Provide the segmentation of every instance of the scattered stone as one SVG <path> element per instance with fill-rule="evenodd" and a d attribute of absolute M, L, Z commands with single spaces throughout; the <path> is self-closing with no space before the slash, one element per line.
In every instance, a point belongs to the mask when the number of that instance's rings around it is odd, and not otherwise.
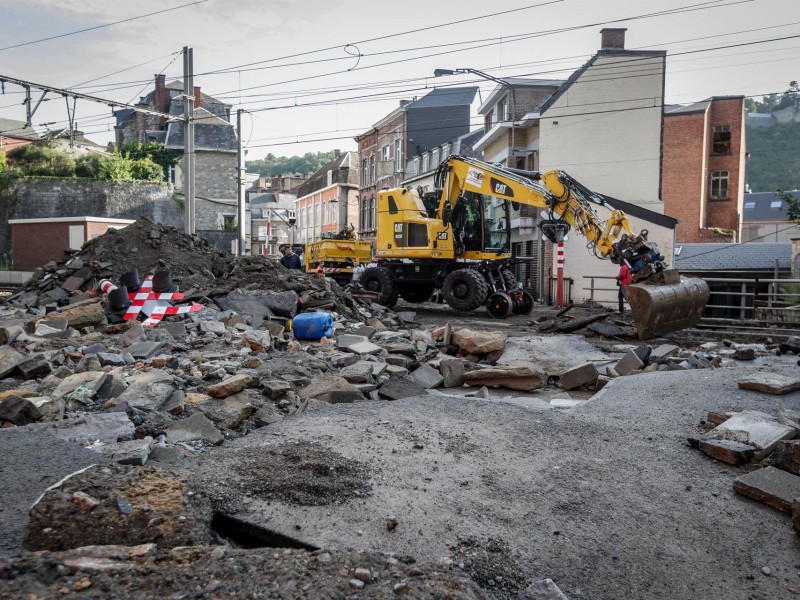
<path fill-rule="evenodd" d="M 460 348 L 465 354 L 485 354 L 499 350 L 501 351 L 505 348 L 506 338 L 505 334 L 498 332 L 477 332 L 466 328 L 462 328 L 451 333 L 451 342 Z"/>
<path fill-rule="evenodd" d="M 109 460 L 120 464 L 137 465 L 144 465 L 148 459 L 153 446 L 153 437 L 147 436 L 142 439 L 139 439 L 92 447 L 92 449 L 103 455 Z"/>
<path fill-rule="evenodd" d="M 163 342 L 138 342 L 133 344 L 128 348 L 128 352 L 136 359 L 144 360 L 149 359 L 157 354 L 164 346 Z"/>
<path fill-rule="evenodd" d="M 698 448 L 709 456 L 717 460 L 734 465 L 745 464 L 751 461 L 755 454 L 755 447 L 736 441 L 724 439 L 718 439 L 714 440 L 700 440 Z"/>
<path fill-rule="evenodd" d="M 376 363 L 364 361 L 360 361 L 345 367 L 339 372 L 339 376 L 342 377 L 351 383 L 358 383 L 373 382 L 373 367 Z"/>
<path fill-rule="evenodd" d="M 102 413 L 87 413 L 81 416 L 54 422 L 48 424 L 48 431 L 60 439 L 82 445 L 100 442 L 109 444 L 133 439 L 135 431 L 134 425 L 124 412 L 106 412 Z"/>
<path fill-rule="evenodd" d="M 565 390 L 571 390 L 596 383 L 599 375 L 595 366 L 593 363 L 585 363 L 585 364 L 572 368 L 560 374 L 559 376 L 561 387 Z"/>
<path fill-rule="evenodd" d="M 17 426 L 23 426 L 36 421 L 41 417 L 41 412 L 30 400 L 14 395 L 9 395 L 0 402 L 0 423 L 5 421 Z"/>
<path fill-rule="evenodd" d="M 780 469 L 796 475 L 800 475 L 800 440 L 792 439 L 794 440 L 781 440 L 777 445 L 774 454 L 774 465 Z"/>
<path fill-rule="evenodd" d="M 792 513 L 792 504 L 795 498 L 800 498 L 800 477 L 773 467 L 769 466 L 741 476 L 735 479 L 733 485 L 734 491 L 740 494 L 783 512 Z"/>
<path fill-rule="evenodd" d="M 16 368 L 21 377 L 25 380 L 37 379 L 46 376 L 52 372 L 52 365 L 41 355 L 37 355 L 18 364 Z"/>
<path fill-rule="evenodd" d="M 360 402 L 364 400 L 364 395 L 359 389 L 355 389 L 353 390 L 332 390 L 330 393 L 330 397 L 329 402 L 332 404 L 349 403 Z"/>
<path fill-rule="evenodd" d="M 198 406 L 200 410 L 217 425 L 225 429 L 234 430 L 238 428 L 242 422 L 252 415 L 256 407 L 253 399 L 250 395 L 247 390 L 241 392 L 229 395 L 220 400 L 213 400 Z"/>
<path fill-rule="evenodd" d="M 53 318 L 67 320 L 69 327 L 80 330 L 85 327 L 103 325 L 107 323 L 106 315 L 98 299 L 93 299 L 82 303 L 76 303 L 60 309 L 49 317 Z"/>
<path fill-rule="evenodd" d="M 227 330 L 225 324 L 219 321 L 204 320 L 200 321 L 199 328 L 201 333 L 205 334 L 209 333 L 214 335 L 221 336 L 225 334 Z"/>
<path fill-rule="evenodd" d="M 238 374 L 226 379 L 219 383 L 208 387 L 206 393 L 210 396 L 216 398 L 223 398 L 239 392 L 245 389 L 252 381 L 252 376 L 245 374 Z"/>
<path fill-rule="evenodd" d="M 521 391 L 532 391 L 543 387 L 543 376 L 531 368 L 509 365 L 488 368 L 465 372 L 463 376 L 465 384 L 473 386 L 501 387 Z"/>
<path fill-rule="evenodd" d="M 529 586 L 529 587 L 518 595 L 518 600 L 568 600 L 567 596 L 564 595 L 552 579 L 547 578 L 537 581 Z"/>
<path fill-rule="evenodd" d="M 418 396 L 425 393 L 425 389 L 420 386 L 408 376 L 391 377 L 388 381 L 377 390 L 380 396 L 389 400 L 396 400 L 408 397 Z"/>
<path fill-rule="evenodd" d="M 735 349 L 732 358 L 736 360 L 751 361 L 756 358 L 756 354 L 755 349 L 748 347 L 744 347 Z"/>
<path fill-rule="evenodd" d="M 622 376 L 628 375 L 643 368 L 644 364 L 642 360 L 635 351 L 628 351 L 616 365 L 615 370 Z"/>
<path fill-rule="evenodd" d="M 200 440 L 205 441 L 213 445 L 219 445 L 223 443 L 224 437 L 209 419 L 201 413 L 196 413 L 189 417 L 171 424 L 166 430 L 167 439 L 172 442 L 188 442 Z"/>
<path fill-rule="evenodd" d="M 668 344 L 664 344 L 659 346 L 652 350 L 649 357 L 651 361 L 660 361 L 667 358 L 675 355 L 679 351 L 679 347 L 674 345 Z"/>
<path fill-rule="evenodd" d="M 16 369 L 19 364 L 23 363 L 26 359 L 26 356 L 8 346 L 0 346 L 0 379 L 7 377 L 10 373 Z"/>
<path fill-rule="evenodd" d="M 443 360 L 440 365 L 440 371 L 443 378 L 442 387 L 447 388 L 462 387 L 464 383 L 464 377 L 465 367 L 463 362 L 458 359 L 452 359 L 450 360 Z"/>
<path fill-rule="evenodd" d="M 412 380 L 424 389 L 433 389 L 443 384 L 444 378 L 439 371 L 427 364 L 423 364 L 411 373 Z"/>
<path fill-rule="evenodd" d="M 748 445 L 754 448 L 753 458 L 758 461 L 772 452 L 781 440 L 793 438 L 796 434 L 794 428 L 778 423 L 776 417 L 757 411 L 741 411 L 700 438 L 705 441 L 714 440 L 730 440 Z"/>
<path fill-rule="evenodd" d="M 135 382 L 126 389 L 116 400 L 116 405 L 122 405 L 126 404 L 132 408 L 147 412 L 160 411 L 175 390 L 171 383 L 161 382 Z"/>
<path fill-rule="evenodd" d="M 737 384 L 739 388 L 764 392 L 777 395 L 782 395 L 800 389 L 800 378 L 794 377 L 790 377 L 774 373 L 757 373 L 738 380 Z"/>

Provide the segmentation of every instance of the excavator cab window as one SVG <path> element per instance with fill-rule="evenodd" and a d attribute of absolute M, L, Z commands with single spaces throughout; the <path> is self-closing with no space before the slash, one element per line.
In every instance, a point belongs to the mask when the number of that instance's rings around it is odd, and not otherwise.
<path fill-rule="evenodd" d="M 479 194 L 474 192 L 466 192 L 460 198 L 453 215 L 453 227 L 457 237 L 459 237 L 466 251 L 491 252 L 501 253 L 509 250 L 509 207 L 507 201 L 493 196 Z"/>

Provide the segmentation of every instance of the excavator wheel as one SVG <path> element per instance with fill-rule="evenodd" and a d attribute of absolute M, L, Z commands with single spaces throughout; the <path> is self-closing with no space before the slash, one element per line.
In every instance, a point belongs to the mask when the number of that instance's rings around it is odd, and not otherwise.
<path fill-rule="evenodd" d="M 534 305 L 534 298 L 528 291 L 522 291 L 520 299 L 513 302 L 513 314 L 526 315 L 530 314 Z"/>
<path fill-rule="evenodd" d="M 502 274 L 505 281 L 506 289 L 510 291 L 518 289 L 520 287 L 518 281 L 515 276 L 510 270 L 506 269 L 502 269 Z"/>
<path fill-rule="evenodd" d="M 642 282 L 623 287 L 623 294 L 631 308 L 639 339 L 648 339 L 664 333 L 692 326 L 700 321 L 710 294 L 708 284 L 702 279 L 681 277 L 677 270 L 671 269 L 653 276 Z"/>
<path fill-rule="evenodd" d="M 361 285 L 366 291 L 380 293 L 376 301 L 377 303 L 390 308 L 394 306 L 398 299 L 398 291 L 389 270 L 382 266 L 365 269 L 361 277 Z"/>
<path fill-rule="evenodd" d="M 481 273 L 472 269 L 464 268 L 452 272 L 445 278 L 442 289 L 445 300 L 453 309 L 463 311 L 472 311 L 485 303 L 489 290 L 488 284 Z"/>
<path fill-rule="evenodd" d="M 495 292 L 489 296 L 486 306 L 488 312 L 493 318 L 504 319 L 513 313 L 513 302 L 507 294 L 502 292 Z"/>

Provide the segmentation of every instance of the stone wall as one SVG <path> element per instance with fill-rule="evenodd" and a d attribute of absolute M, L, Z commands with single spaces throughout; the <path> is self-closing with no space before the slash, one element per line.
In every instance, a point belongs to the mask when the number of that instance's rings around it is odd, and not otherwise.
<path fill-rule="evenodd" d="M 148 218 L 155 222 L 183 229 L 184 225 L 183 210 L 173 198 L 172 187 L 151 183 L 95 181 L 88 180 L 23 178 L 13 181 L 4 187 L 0 187 L 0 253 L 8 254 L 11 250 L 11 236 L 8 220 L 84 216 L 129 219 Z"/>

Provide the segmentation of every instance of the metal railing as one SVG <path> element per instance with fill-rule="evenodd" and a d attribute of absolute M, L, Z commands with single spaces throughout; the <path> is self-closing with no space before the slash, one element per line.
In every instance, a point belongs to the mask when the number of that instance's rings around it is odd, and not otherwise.
<path fill-rule="evenodd" d="M 703 317 L 766 321 L 770 323 L 800 323 L 800 279 L 721 278 L 702 278 L 708 283 L 710 290 L 710 298 Z M 580 288 L 589 293 L 588 304 L 593 306 L 610 305 L 616 304 L 617 298 L 602 300 L 597 297 L 597 292 L 612 292 L 618 290 L 616 286 L 606 287 L 605 282 L 616 278 L 609 276 L 584 276 L 590 285 Z"/>

